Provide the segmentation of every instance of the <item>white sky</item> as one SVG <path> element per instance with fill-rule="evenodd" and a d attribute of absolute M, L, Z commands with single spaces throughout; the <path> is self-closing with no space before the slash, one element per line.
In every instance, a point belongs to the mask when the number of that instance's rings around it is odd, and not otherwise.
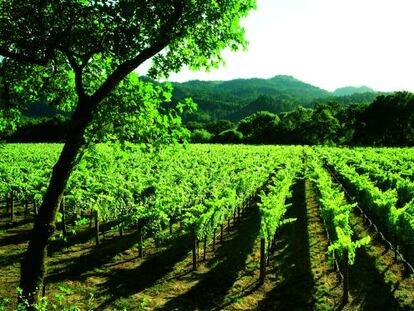
<path fill-rule="evenodd" d="M 291 75 L 301 80 L 331 91 L 338 87 L 351 85 L 355 86 L 366 85 L 381 91 L 408 90 L 414 91 L 414 0 L 257 0 L 257 10 L 252 12 L 243 22 L 246 29 L 246 36 L 250 44 L 247 52 L 224 52 L 226 66 L 208 73 L 202 72 L 194 72 L 184 69 L 180 73 L 171 75 L 170 81 L 184 81 L 196 79 L 205 80 L 223 80 L 254 77 L 267 78 L 280 74 Z"/>

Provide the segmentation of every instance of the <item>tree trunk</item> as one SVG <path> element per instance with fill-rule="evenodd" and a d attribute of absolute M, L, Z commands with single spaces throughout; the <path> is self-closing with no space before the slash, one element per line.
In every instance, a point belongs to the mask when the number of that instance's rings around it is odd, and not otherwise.
<path fill-rule="evenodd" d="M 66 214 L 65 201 L 63 196 L 61 204 L 62 221 L 61 226 L 62 224 L 62 232 L 63 236 L 67 237 L 66 222 Z"/>
<path fill-rule="evenodd" d="M 22 290 L 22 296 L 19 301 L 27 300 L 30 305 L 39 300 L 44 281 L 46 265 L 45 266 L 47 245 L 49 239 L 55 230 L 55 226 L 56 216 L 62 200 L 64 190 L 70 175 L 73 169 L 79 160 L 82 154 L 81 150 L 85 143 L 84 135 L 86 127 L 92 120 L 93 111 L 97 103 L 92 102 L 89 98 L 84 97 L 79 100 L 74 114 L 71 121 L 71 127 L 65 144 L 59 158 L 52 171 L 52 175 L 47 189 L 37 215 L 27 250 L 21 264 L 21 270 L 20 287 Z"/>

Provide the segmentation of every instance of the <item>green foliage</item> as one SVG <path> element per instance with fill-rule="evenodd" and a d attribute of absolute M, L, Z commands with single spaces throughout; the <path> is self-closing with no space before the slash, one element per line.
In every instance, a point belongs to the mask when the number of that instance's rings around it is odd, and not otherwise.
<path fill-rule="evenodd" d="M 180 141 L 189 134 L 181 128 L 181 120 L 177 116 L 183 114 L 187 107 L 193 107 L 192 102 L 183 99 L 171 109 L 160 105 L 171 101 L 171 87 L 152 85 L 128 74 L 152 57 L 152 65 L 149 73 L 152 78 L 168 77 L 169 73 L 179 71 L 185 64 L 194 69 L 208 69 L 223 64 L 221 53 L 226 48 L 236 50 L 247 46 L 240 20 L 255 8 L 255 0 L 198 1 L 188 0 L 149 1 L 138 3 L 125 1 L 75 0 L 64 2 L 40 3 L 36 1 L 23 1 L 9 0 L 0 2 L 0 66 L 1 104 L 7 100 L 7 112 L 3 109 L 0 118 L 0 131 L 4 133 L 10 128 L 14 130 L 16 126 L 11 115 L 16 107 L 18 111 L 41 98 L 57 108 L 69 111 L 76 109 L 78 100 L 90 100 L 89 107 L 96 116 L 95 125 L 90 125 L 89 134 L 91 140 L 104 139 L 128 139 L 134 141 Z"/>
<path fill-rule="evenodd" d="M 342 96 L 365 93 L 375 93 L 375 91 L 371 88 L 366 86 L 362 86 L 360 87 L 344 87 L 336 89 L 333 93 L 336 96 Z"/>
<path fill-rule="evenodd" d="M 247 118 L 240 121 L 237 128 L 245 137 L 247 142 L 262 143 L 271 143 L 274 136 L 274 133 L 278 130 L 277 127 L 280 121 L 279 117 L 276 115 L 265 111 L 261 111 L 252 115 Z"/>
<path fill-rule="evenodd" d="M 330 93 L 321 89 L 305 83 L 288 76 L 276 76 L 270 79 L 239 79 L 227 81 L 190 81 L 182 83 L 173 83 L 174 89 L 174 97 L 178 99 L 190 97 L 199 104 L 200 110 L 215 119 L 226 119 L 236 122 L 246 117 L 251 114 L 261 110 L 265 110 L 276 113 L 289 111 L 301 105 L 309 105 L 316 99 L 330 96 Z"/>
<path fill-rule="evenodd" d="M 355 259 L 356 249 L 362 247 L 370 242 L 369 236 L 359 240 L 354 241 L 353 238 L 354 234 L 349 221 L 349 215 L 356 204 L 347 204 L 343 190 L 332 181 L 332 176 L 323 168 L 322 163 L 312 151 L 308 150 L 308 160 L 313 179 L 318 189 L 321 212 L 329 231 L 331 241 L 328 250 L 330 252 L 335 252 L 341 257 L 347 251 L 347 259 L 349 264 L 353 264 Z"/>
<path fill-rule="evenodd" d="M 186 111 L 192 111 L 197 108 L 191 99 L 186 99 L 172 107 L 171 102 L 172 87 L 168 84 L 164 85 L 155 85 L 149 82 L 143 81 L 132 73 L 125 81 L 121 82 L 114 92 L 99 106 L 92 124 L 89 126 L 88 133 L 89 138 L 96 142 L 115 141 L 126 141 L 138 143 L 149 143 L 153 144 L 174 143 L 179 143 L 189 138 L 189 131 L 182 126 L 181 115 Z"/>
<path fill-rule="evenodd" d="M 410 163 L 412 157 L 410 149 L 383 149 L 379 156 L 378 150 L 374 149 L 362 149 L 355 152 L 344 149 L 332 149 L 328 156 L 325 151 L 324 156 L 328 161 L 342 177 L 347 184 L 354 190 L 359 197 L 366 213 L 375 218 L 377 224 L 383 232 L 391 233 L 407 245 L 411 245 L 414 237 L 414 228 L 412 220 L 414 213 L 413 205 L 414 199 L 414 188 L 413 181 L 407 178 L 408 174 L 404 177 L 400 176 L 400 172 L 406 171 L 404 163 Z M 383 190 L 379 188 L 375 181 L 379 181 L 383 186 Z M 359 174 L 357 170 L 365 172 L 367 174 Z M 408 167 L 407 171 L 409 175 Z"/>
<path fill-rule="evenodd" d="M 295 221 L 295 219 L 285 218 L 285 214 L 289 205 L 285 202 L 291 195 L 291 187 L 293 184 L 297 175 L 302 168 L 302 162 L 300 158 L 301 148 L 291 147 L 287 149 L 290 155 L 289 159 L 284 159 L 283 166 L 278 169 L 276 173 L 272 178 L 271 184 L 268 187 L 268 193 L 260 193 L 260 202 L 258 205 L 260 210 L 261 220 L 260 236 L 267 242 L 271 241 L 274 238 L 278 228 L 283 225 Z"/>
<path fill-rule="evenodd" d="M 205 143 L 210 142 L 213 136 L 213 134 L 209 133 L 207 130 L 203 129 L 195 129 L 191 134 L 191 142 L 198 143 Z"/>
<path fill-rule="evenodd" d="M 219 135 L 215 138 L 215 142 L 226 144 L 234 144 L 241 143 L 243 138 L 243 134 L 240 132 L 234 129 L 230 129 L 217 134 Z"/>
<path fill-rule="evenodd" d="M 48 311 L 52 310 L 69 311 L 78 311 L 82 310 L 81 308 L 68 302 L 68 298 L 72 291 L 71 289 L 61 284 L 58 289 L 58 293 L 55 294 L 54 297 L 43 297 L 37 302 L 29 308 L 29 304 L 27 300 L 22 297 L 22 290 L 18 288 L 17 291 L 18 296 L 24 299 L 19 304 L 15 306 L 14 310 L 19 311 L 32 310 L 31 307 L 38 311 Z M 10 299 L 5 298 L 1 300 L 6 303 L 4 304 L 0 301 L 0 311 L 8 310 L 4 308 L 10 303 Z M 85 310 L 92 310 L 93 301 L 94 299 L 93 294 L 91 294 L 89 299 L 86 303 L 87 309 Z"/>
<path fill-rule="evenodd" d="M 382 146 L 414 146 L 414 94 L 406 92 L 397 92 L 397 93 L 385 96 L 380 96 L 359 116 L 358 120 L 355 138 L 355 142 L 361 144 L 377 145 Z"/>

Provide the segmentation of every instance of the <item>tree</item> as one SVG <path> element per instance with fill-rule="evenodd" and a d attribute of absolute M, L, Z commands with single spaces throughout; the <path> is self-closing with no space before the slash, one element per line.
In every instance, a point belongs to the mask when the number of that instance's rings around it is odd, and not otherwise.
<path fill-rule="evenodd" d="M 340 134 L 341 130 L 341 126 L 336 116 L 338 112 L 342 109 L 338 104 L 334 103 L 317 103 L 314 108 L 312 112 L 312 118 L 302 124 L 302 132 L 307 144 L 316 144 L 331 145 L 339 141 L 338 135 Z"/>
<path fill-rule="evenodd" d="M 414 94 L 407 92 L 397 92 L 390 95 L 377 97 L 372 104 L 367 107 L 359 116 L 358 121 L 358 126 L 354 138 L 357 143 L 366 145 L 393 146 L 414 146 Z"/>
<path fill-rule="evenodd" d="M 23 292 L 23 298 L 28 299 L 30 305 L 38 300 L 39 290 L 42 286 L 45 273 L 45 260 L 47 243 L 55 228 L 55 219 L 69 176 L 83 154 L 86 144 L 85 134 L 90 133 L 88 127 L 101 111 L 107 111 L 118 103 L 107 100 L 114 91 L 119 91 L 119 87 L 129 74 L 147 60 L 152 59 L 152 66 L 149 73 L 152 78 L 167 76 L 170 71 L 177 71 L 185 65 L 193 69 L 214 67 L 222 63 L 221 51 L 228 46 L 232 49 L 245 48 L 244 31 L 239 22 L 255 5 L 255 0 L 157 0 L 137 1 L 117 0 L 111 1 L 95 0 L 40 1 L 36 0 L 1 0 L 0 5 L 0 54 L 4 57 L 2 61 L 9 77 L 14 69 L 22 74 L 17 75 L 32 91 L 36 91 L 27 80 L 36 80 L 36 85 L 53 88 L 56 100 L 62 99 L 75 110 L 71 118 L 65 144 L 58 160 L 53 169 L 51 179 L 34 225 L 32 237 L 21 265 L 21 275 L 20 286 Z M 140 103 L 146 101 L 145 94 Z"/>
<path fill-rule="evenodd" d="M 210 142 L 213 136 L 213 134 L 209 133 L 207 130 L 203 129 L 196 129 L 192 132 L 191 137 L 191 142 L 198 143 L 206 143 Z"/>
<path fill-rule="evenodd" d="M 234 129 L 230 129 L 222 132 L 217 135 L 214 140 L 216 143 L 229 144 L 241 143 L 241 142 L 243 138 L 243 134 L 240 132 Z"/>
<path fill-rule="evenodd" d="M 211 121 L 207 123 L 204 127 L 207 131 L 217 136 L 217 135 L 226 130 L 228 130 L 234 128 L 235 126 L 231 121 L 227 120 L 214 120 L 216 121 Z"/>
<path fill-rule="evenodd" d="M 275 138 L 274 140 L 277 125 L 280 121 L 279 117 L 275 114 L 266 111 L 262 111 L 255 113 L 240 121 L 238 125 L 238 129 L 244 136 L 249 142 L 258 143 L 270 143 L 275 142 Z"/>

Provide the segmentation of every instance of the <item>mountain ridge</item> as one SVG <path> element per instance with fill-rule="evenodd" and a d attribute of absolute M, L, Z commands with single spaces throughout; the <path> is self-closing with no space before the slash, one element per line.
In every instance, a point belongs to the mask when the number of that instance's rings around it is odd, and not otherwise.
<path fill-rule="evenodd" d="M 313 107 L 316 102 L 325 101 L 339 101 L 340 104 L 348 104 L 354 102 L 352 91 L 354 88 L 359 96 L 354 98 L 357 103 L 368 102 L 375 98 L 377 93 L 370 88 L 366 88 L 374 92 L 367 92 L 368 95 L 364 96 L 360 87 L 348 87 L 340 88 L 337 94 L 297 79 L 292 76 L 286 75 L 277 75 L 269 79 L 259 78 L 254 78 L 226 80 L 192 80 L 184 82 L 171 82 L 174 88 L 173 94 L 176 101 L 190 96 L 199 106 L 199 111 L 192 116 L 191 120 L 197 121 L 201 121 L 207 118 L 216 119 L 227 119 L 236 122 L 247 115 L 261 110 L 265 110 L 275 113 L 286 112 L 294 109 L 300 106 L 309 107 Z M 341 95 L 341 88 L 348 92 L 352 94 Z"/>

